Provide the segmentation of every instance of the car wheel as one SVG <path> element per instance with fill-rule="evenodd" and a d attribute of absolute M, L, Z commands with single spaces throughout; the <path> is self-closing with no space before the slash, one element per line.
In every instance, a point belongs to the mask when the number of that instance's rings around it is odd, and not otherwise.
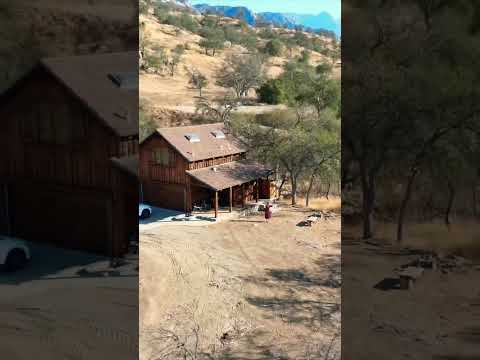
<path fill-rule="evenodd" d="M 150 211 L 146 209 L 142 210 L 141 214 L 140 218 L 141 216 L 141 219 L 146 219 L 150 217 Z"/>
<path fill-rule="evenodd" d="M 24 251 L 20 249 L 14 249 L 10 251 L 8 255 L 5 263 L 5 267 L 7 271 L 13 271 L 15 270 L 24 268 L 26 266 L 27 260 L 26 255 Z"/>

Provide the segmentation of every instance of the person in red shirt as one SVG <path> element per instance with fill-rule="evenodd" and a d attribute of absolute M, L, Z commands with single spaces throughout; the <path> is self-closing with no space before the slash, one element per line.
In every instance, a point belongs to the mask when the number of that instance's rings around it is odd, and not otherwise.
<path fill-rule="evenodd" d="M 265 215 L 265 221 L 268 222 L 268 221 L 272 216 L 272 212 L 270 203 L 268 202 L 265 207 L 265 211 L 264 209 Z"/>

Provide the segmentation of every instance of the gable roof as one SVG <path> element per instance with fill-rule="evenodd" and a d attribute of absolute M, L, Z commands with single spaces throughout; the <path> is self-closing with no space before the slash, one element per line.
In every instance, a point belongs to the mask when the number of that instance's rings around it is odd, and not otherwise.
<path fill-rule="evenodd" d="M 228 131 L 223 123 L 216 123 L 200 125 L 164 128 L 157 129 L 157 133 L 161 136 L 186 159 L 190 162 L 231 155 L 246 152 L 245 148 L 241 146 L 240 142 Z M 185 137 L 193 134 L 197 135 L 200 141 L 195 143 L 190 141 Z M 213 133 L 219 130 L 225 134 L 225 138 L 216 138 Z"/>
<path fill-rule="evenodd" d="M 83 103 L 92 111 L 110 128 L 120 136 L 138 136 L 138 90 L 123 88 L 112 80 L 112 76 L 120 77 L 134 73 L 138 75 L 138 53 L 134 52 L 117 53 L 49 58 L 41 60 L 41 65 L 59 81 L 65 86 Z"/>

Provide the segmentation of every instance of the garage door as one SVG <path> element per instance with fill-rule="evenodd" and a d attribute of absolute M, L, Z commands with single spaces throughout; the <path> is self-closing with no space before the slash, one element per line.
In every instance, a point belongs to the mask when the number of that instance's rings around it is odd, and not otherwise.
<path fill-rule="evenodd" d="M 80 193 L 66 190 L 50 189 L 39 187 L 12 185 L 10 191 L 10 212 L 13 234 L 18 237 L 51 244 L 56 246 L 99 253 L 108 253 L 109 238 L 108 225 L 108 206 L 107 197 L 91 192 L 86 191 Z"/>
<path fill-rule="evenodd" d="M 149 204 L 160 207 L 165 208 L 178 210 L 183 211 L 185 206 L 185 187 L 181 185 L 176 185 L 157 183 L 148 183 L 143 185 L 144 195 L 144 201 Z"/>

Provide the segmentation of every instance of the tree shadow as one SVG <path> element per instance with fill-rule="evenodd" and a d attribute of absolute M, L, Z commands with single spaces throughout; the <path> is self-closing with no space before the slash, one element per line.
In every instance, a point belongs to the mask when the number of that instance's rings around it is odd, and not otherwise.
<path fill-rule="evenodd" d="M 480 342 L 480 326 L 474 326 L 472 327 L 468 327 L 460 331 L 456 334 L 456 338 L 468 343 L 479 344 Z"/>
<path fill-rule="evenodd" d="M 262 330 L 256 330 L 243 337 L 234 344 L 226 346 L 216 353 L 214 357 L 207 357 L 208 359 L 235 360 L 289 360 L 293 359 L 302 360 L 320 359 L 331 360 L 340 360 L 340 347 L 334 347 L 339 344 L 337 334 L 332 334 L 332 339 L 324 343 L 319 342 L 318 339 L 314 339 L 307 337 L 300 340 L 296 338 L 287 342 L 278 342 L 272 343 L 266 339 L 271 339 L 271 335 L 268 331 Z"/>
<path fill-rule="evenodd" d="M 264 336 L 268 337 L 269 335 L 267 331 L 261 330 L 256 330 L 241 339 L 240 343 L 233 346 L 227 346 L 220 351 L 217 358 L 223 360 L 270 360 L 274 359 L 279 360 L 288 360 L 289 358 L 285 352 L 281 350 L 279 344 L 269 344 L 261 340 Z"/>
<path fill-rule="evenodd" d="M 400 280 L 397 278 L 384 278 L 374 286 L 374 288 L 380 290 L 385 291 L 396 290 L 400 290 Z"/>
<path fill-rule="evenodd" d="M 341 287 L 341 264 L 339 255 L 325 255 L 314 261 L 315 269 L 309 270 L 302 268 L 280 269 L 265 269 L 265 276 L 244 278 L 244 280 L 261 288 L 267 288 L 270 296 L 247 296 L 246 301 L 250 304 L 263 310 L 265 318 L 270 319 L 279 318 L 284 322 L 291 324 L 298 324 L 313 329 L 331 326 L 339 322 L 340 302 L 332 291 Z"/>

